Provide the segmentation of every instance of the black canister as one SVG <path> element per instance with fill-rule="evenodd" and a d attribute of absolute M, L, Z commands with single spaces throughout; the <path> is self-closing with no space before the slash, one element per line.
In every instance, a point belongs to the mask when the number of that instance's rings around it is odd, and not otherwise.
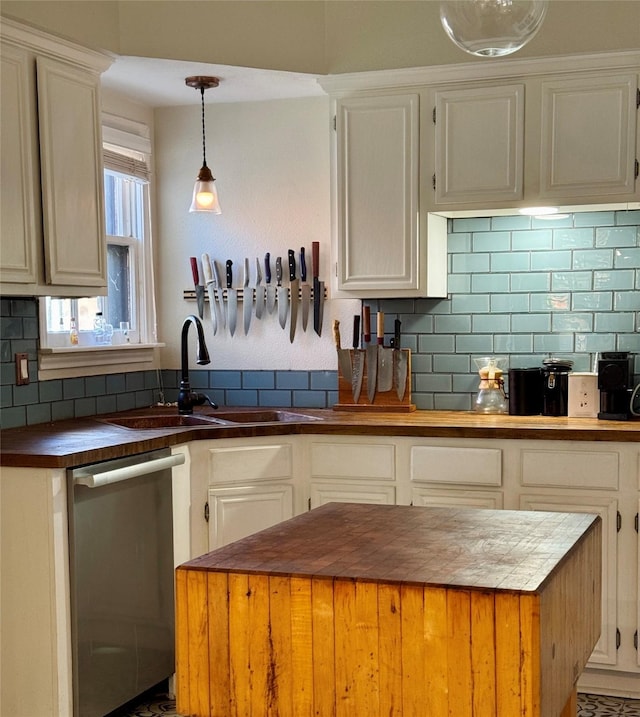
<path fill-rule="evenodd" d="M 566 416 L 568 412 L 568 377 L 573 365 L 573 361 L 566 359 L 554 358 L 544 359 L 542 372 L 543 380 L 543 402 L 542 413 L 546 416 Z"/>
<path fill-rule="evenodd" d="M 540 366 L 530 368 L 513 368 L 508 371 L 509 384 L 508 388 L 509 410 L 509 415 L 539 415 L 542 411 L 542 372 Z"/>

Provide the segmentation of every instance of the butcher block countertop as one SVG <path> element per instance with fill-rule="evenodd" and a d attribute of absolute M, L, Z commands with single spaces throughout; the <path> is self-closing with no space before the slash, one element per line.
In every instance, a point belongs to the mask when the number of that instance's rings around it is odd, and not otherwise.
<path fill-rule="evenodd" d="M 195 440 L 218 438 L 243 438 L 294 434 L 357 435 L 497 439 L 529 439 L 634 442 L 640 442 L 640 421 L 606 421 L 598 419 L 534 416 L 485 415 L 461 411 L 417 411 L 409 413 L 375 413 L 312 409 L 281 409 L 294 415 L 287 420 L 255 423 L 250 421 L 229 425 L 194 426 L 134 429 L 109 422 L 122 416 L 140 417 L 177 414 L 177 408 L 169 406 L 140 409 L 124 413 L 46 423 L 0 431 L 0 466 L 64 468 L 120 457 Z M 209 409 L 198 411 L 193 415 L 215 416 L 231 409 L 224 407 L 219 412 Z M 276 409 L 232 409 L 241 412 Z"/>
<path fill-rule="evenodd" d="M 460 509 L 431 507 L 426 510 L 419 507 L 346 503 L 330 503 L 292 519 L 234 542 L 183 564 L 182 569 L 288 576 L 325 577 L 464 588 L 534 592 L 539 591 L 565 557 L 569 547 L 581 540 L 593 524 L 601 521 L 596 515 L 556 512 Z"/>
<path fill-rule="evenodd" d="M 596 515 L 542 512 L 330 503 L 177 567 L 176 575 L 177 711 L 195 717 L 214 717 L 231 714 L 396 717 L 404 715 L 508 717 L 576 717 L 576 683 L 600 634 L 601 586 L 601 519 Z"/>

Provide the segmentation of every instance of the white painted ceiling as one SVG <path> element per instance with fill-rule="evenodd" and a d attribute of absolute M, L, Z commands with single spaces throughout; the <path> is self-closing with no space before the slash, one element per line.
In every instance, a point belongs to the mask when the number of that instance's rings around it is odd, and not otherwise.
<path fill-rule="evenodd" d="M 118 91 L 136 102 L 153 107 L 188 105 L 200 101 L 200 91 L 185 85 L 185 77 L 197 75 L 210 75 L 220 78 L 219 87 L 204 91 L 205 104 L 272 100 L 299 97 L 320 96 L 324 94 L 314 75 L 298 73 L 160 59 L 125 56 L 120 56 L 102 76 L 103 86 Z"/>

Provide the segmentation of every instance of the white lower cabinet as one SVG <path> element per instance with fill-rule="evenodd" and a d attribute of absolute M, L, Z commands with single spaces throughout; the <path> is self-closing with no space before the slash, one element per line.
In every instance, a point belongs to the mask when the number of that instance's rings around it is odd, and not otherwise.
<path fill-rule="evenodd" d="M 191 557 L 195 557 L 288 519 L 306 509 L 300 478 L 303 473 L 301 463 L 300 436 L 281 436 L 249 439 L 233 439 L 198 441 L 189 443 L 191 484 Z"/>
<path fill-rule="evenodd" d="M 396 475 L 396 454 L 395 445 L 386 438 L 380 443 L 370 437 L 360 440 L 351 437 L 340 440 L 333 437 L 329 440 L 313 436 L 309 448 L 309 461 L 310 485 L 309 508 L 314 508 L 329 502 L 349 502 L 387 504 L 397 504 L 395 483 Z"/>
<path fill-rule="evenodd" d="M 640 510 L 640 448 L 632 443 L 519 440 L 304 435 L 296 436 L 192 442 L 189 446 L 191 474 L 192 557 L 329 502 L 347 502 L 591 513 L 600 515 L 603 522 L 602 634 L 590 661 L 579 681 L 580 690 L 640 698 L 640 655 L 637 644 L 640 621 L 640 547 L 636 517 Z M 205 519 L 205 505 L 208 509 L 209 523 Z"/>
<path fill-rule="evenodd" d="M 269 484 L 263 485 L 254 485 L 222 488 L 210 487 L 208 491 L 209 545 L 211 549 L 222 546 L 293 517 L 293 487 L 288 484 Z"/>

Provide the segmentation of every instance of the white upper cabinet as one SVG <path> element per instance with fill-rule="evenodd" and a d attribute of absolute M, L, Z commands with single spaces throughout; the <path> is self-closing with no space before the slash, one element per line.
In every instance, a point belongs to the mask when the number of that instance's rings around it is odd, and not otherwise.
<path fill-rule="evenodd" d="M 38 98 L 46 284 L 76 286 L 99 289 L 106 287 L 106 252 L 102 168 L 102 149 L 98 87 L 95 76 L 83 70 L 49 58 L 37 58 Z"/>
<path fill-rule="evenodd" d="M 20 284 L 34 284 L 38 277 L 39 227 L 37 205 L 39 200 L 37 176 L 35 129 L 33 124 L 35 91 L 27 53 L 18 48 L 2 44 L 1 49 L 1 81 L 2 95 L 0 105 L 1 178 L 0 189 L 0 235 L 2 239 L 0 278 L 2 282 L 14 282 Z"/>
<path fill-rule="evenodd" d="M 446 225 L 442 217 L 429 221 L 426 213 L 420 211 L 420 181 L 419 94 L 413 93 L 339 99 L 336 104 L 336 219 L 337 289 L 364 298 L 383 297 L 446 296 Z"/>
<path fill-rule="evenodd" d="M 429 92 L 433 114 L 433 128 L 427 140 L 432 148 L 428 162 L 433 169 L 433 189 L 428 203 L 432 211 L 505 209 L 545 204 L 578 205 L 637 202 L 640 198 L 637 175 L 637 109 L 638 73 L 596 72 L 533 77 L 514 84 L 477 82 L 438 87 Z"/>
<path fill-rule="evenodd" d="M 433 179 L 436 204 L 452 205 L 480 201 L 508 203 L 523 199 L 524 133 L 524 115 L 525 91 L 523 83 L 502 86 L 444 90 L 434 92 L 435 148 L 434 152 L 435 172 Z"/>
<path fill-rule="evenodd" d="M 0 256 L 0 293 L 8 295 L 86 296 L 106 294 L 106 243 L 104 220 L 99 88 L 100 74 L 111 64 L 111 58 L 2 18 L 1 35 L 2 88 L 1 117 L 2 184 L 0 190 L 2 249 Z"/>
<path fill-rule="evenodd" d="M 539 191 L 541 199 L 573 201 L 577 198 L 616 199 L 633 198 L 635 193 L 636 133 L 638 78 L 636 74 L 628 73 L 541 82 L 540 184 Z"/>

